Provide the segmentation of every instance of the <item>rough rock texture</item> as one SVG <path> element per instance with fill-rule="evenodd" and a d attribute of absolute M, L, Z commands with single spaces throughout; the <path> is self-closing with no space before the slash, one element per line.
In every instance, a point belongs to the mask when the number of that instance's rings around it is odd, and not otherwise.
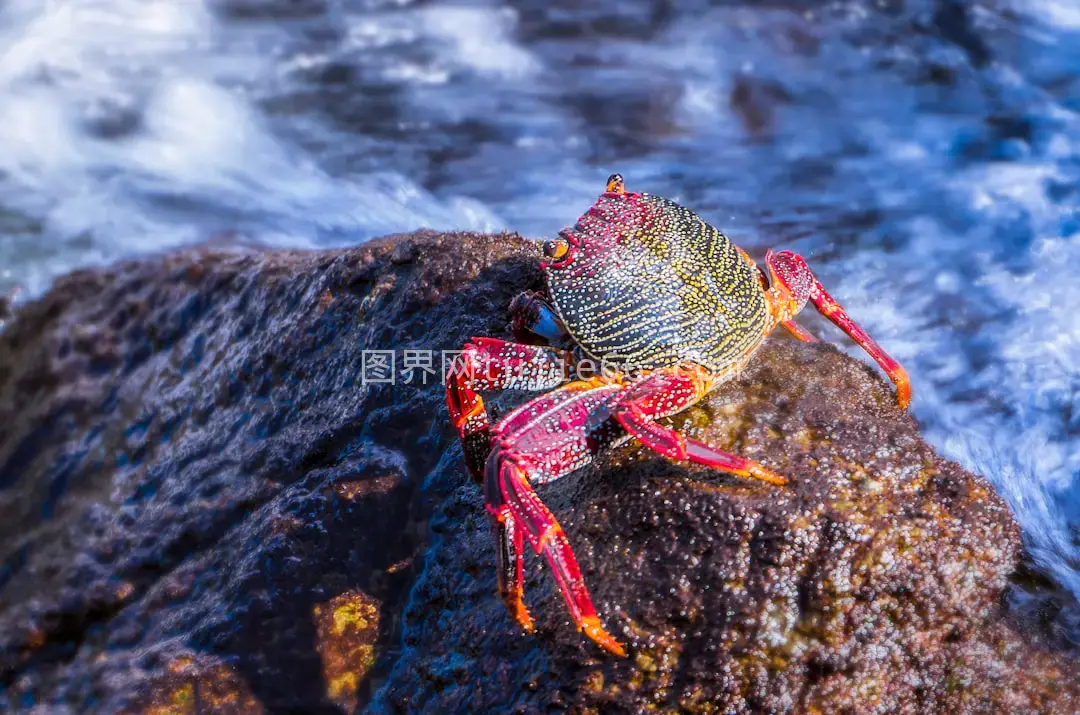
<path fill-rule="evenodd" d="M 868 367 L 823 344 L 809 346 L 773 338 L 742 377 L 676 421 L 684 432 L 763 462 L 795 481 L 786 489 L 748 482 L 703 469 L 675 465 L 633 446 L 612 453 L 592 470 L 539 490 L 562 521 L 611 633 L 632 646 L 628 660 L 608 657 L 573 630 L 549 573 L 534 558 L 525 597 L 538 621 L 537 637 L 521 636 L 492 592 L 492 544 L 478 498 L 467 489 L 454 493 L 433 525 L 436 539 L 405 616 L 405 651 L 379 704 L 441 712 L 541 710 L 552 705 L 583 711 L 800 712 L 1076 712 L 1080 706 L 1080 681 L 1075 663 L 1036 649 L 1000 622 L 1002 593 L 1019 553 L 1019 532 L 1006 507 L 987 482 L 940 458 L 919 438 L 914 421 L 895 407 L 891 388 Z"/>
<path fill-rule="evenodd" d="M 673 464 L 630 447 L 608 454 L 597 466 L 539 490 L 567 529 L 607 625 L 632 648 L 629 659 L 608 657 L 572 629 L 548 573 L 530 559 L 526 599 L 540 625 L 536 636 L 521 635 L 494 594 L 494 549 L 478 491 L 465 476 L 438 384 L 362 385 L 363 349 L 457 349 L 469 335 L 505 335 L 505 306 L 518 290 L 540 287 L 535 245 L 516 238 L 420 233 L 341 252 L 189 252 L 66 277 L 44 298 L 19 310 L 0 342 L 0 709 L 151 712 L 351 711 L 510 712 L 554 709 L 842 712 L 1075 712 L 1080 706 L 1080 680 L 1068 656 L 1038 646 L 1003 620 L 1002 595 L 1020 548 L 1017 526 L 988 483 L 933 455 L 874 370 L 829 346 L 770 339 L 743 377 L 676 421 L 687 431 L 765 462 L 794 480 L 780 489 Z M 505 409 L 522 398 L 507 395 L 489 402 Z"/>
<path fill-rule="evenodd" d="M 265 708 L 337 711 L 369 700 L 371 688 L 394 661 L 400 609 L 424 535 L 427 509 L 416 487 L 452 438 L 439 379 L 392 385 L 361 385 L 362 349 L 456 349 L 472 334 L 502 330 L 505 306 L 536 267 L 521 238 L 418 234 L 409 239 L 388 238 L 348 252 L 250 254 L 193 252 L 64 277 L 45 298 L 22 308 L 0 339 L 0 710 L 37 703 L 103 711 L 196 701 L 176 673 L 213 672 L 217 684 L 238 683 Z"/>

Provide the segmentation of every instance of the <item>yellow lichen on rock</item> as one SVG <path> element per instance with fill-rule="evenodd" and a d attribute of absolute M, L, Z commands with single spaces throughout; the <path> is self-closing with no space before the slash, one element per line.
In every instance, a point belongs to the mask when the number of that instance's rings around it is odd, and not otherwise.
<path fill-rule="evenodd" d="M 209 712 L 225 714 L 258 714 L 264 712 L 263 706 L 251 691 L 247 683 L 226 663 L 215 657 L 201 654 L 186 654 L 171 659 L 165 667 L 165 674 L 151 681 L 147 696 L 126 712 L 147 715 L 195 715 Z"/>
<path fill-rule="evenodd" d="M 361 591 L 351 591 L 339 595 L 327 603 L 315 606 L 313 613 L 317 635 L 317 649 L 322 660 L 328 698 L 346 710 L 353 710 L 357 704 L 357 694 L 362 683 L 375 662 L 375 646 L 379 625 L 379 603 Z"/>

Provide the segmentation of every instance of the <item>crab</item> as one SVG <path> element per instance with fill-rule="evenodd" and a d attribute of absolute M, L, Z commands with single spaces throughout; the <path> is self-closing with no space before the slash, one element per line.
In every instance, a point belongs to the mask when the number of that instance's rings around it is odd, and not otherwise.
<path fill-rule="evenodd" d="M 747 253 L 691 211 L 664 197 L 626 191 L 622 177 L 615 173 L 594 205 L 570 228 L 542 246 L 548 294 L 522 293 L 509 305 L 515 342 L 479 336 L 467 343 L 446 380 L 448 411 L 460 437 L 468 470 L 481 486 L 495 534 L 498 590 L 514 620 L 529 633 L 535 625 L 523 601 L 524 541 L 548 563 L 575 625 L 603 649 L 624 656 L 625 647 L 605 629 L 594 606 L 566 534 L 532 487 L 558 480 L 590 463 L 600 451 L 632 439 L 666 458 L 705 465 L 730 474 L 783 487 L 788 479 L 759 463 L 683 435 L 659 421 L 687 409 L 739 373 L 772 330 L 780 324 L 803 342 L 816 339 L 792 320 L 808 302 L 867 351 L 895 383 L 898 406 L 906 408 L 912 396 L 907 373 L 830 297 L 799 254 L 783 250 L 765 254 L 766 274 Z M 547 391 L 491 424 L 479 392 L 505 389 Z"/>

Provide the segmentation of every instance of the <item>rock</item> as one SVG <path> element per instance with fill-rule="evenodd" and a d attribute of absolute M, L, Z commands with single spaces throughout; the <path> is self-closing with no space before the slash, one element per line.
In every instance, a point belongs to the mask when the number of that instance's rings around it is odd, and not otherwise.
<path fill-rule="evenodd" d="M 363 349 L 456 349 L 471 335 L 502 330 L 503 310 L 525 279 L 539 286 L 532 245 L 515 236 L 478 237 L 424 233 L 379 241 L 351 251 L 250 253 L 195 251 L 69 275 L 40 300 L 23 305 L 0 339 L 0 710 L 42 704 L 49 710 L 139 711 L 190 702 L 257 704 L 269 710 L 339 711 L 363 704 L 395 660 L 403 600 L 413 579 L 430 508 L 417 488 L 452 439 L 439 379 L 392 385 L 361 384 Z"/>
<path fill-rule="evenodd" d="M 478 489 L 466 477 L 438 381 L 363 385 L 364 350 L 403 350 L 457 350 L 470 335 L 505 335 L 506 306 L 517 291 L 541 288 L 536 245 L 516 237 L 424 232 L 380 240 L 349 251 L 252 253 L 191 251 L 68 276 L 41 300 L 23 305 L 0 339 L 0 707 L 138 712 L 423 711 L 655 710 L 841 712 L 1076 712 L 1080 695 L 1076 666 L 1005 614 L 1002 597 L 1021 551 L 1017 525 L 987 482 L 936 456 L 873 368 L 828 346 L 771 338 L 742 377 L 675 421 L 681 429 L 764 462 L 794 480 L 783 489 L 671 463 L 630 446 L 607 454 L 595 466 L 538 490 L 565 526 L 606 624 L 631 647 L 626 660 L 608 656 L 573 629 L 548 573 L 530 557 L 526 599 L 540 627 L 533 637 L 520 632 L 494 593 L 494 547 Z M 506 410 L 527 396 L 501 394 L 488 403 Z"/>
<path fill-rule="evenodd" d="M 433 527 L 436 536 L 405 616 L 405 651 L 381 696 L 379 706 L 439 712 L 542 710 L 554 705 L 584 712 L 1076 712 L 1080 704 L 1078 669 L 1064 658 L 1030 646 L 1030 637 L 1003 626 L 1001 599 L 1020 550 L 1019 528 L 988 482 L 939 457 L 920 439 L 914 419 L 896 408 L 891 389 L 868 365 L 845 356 L 832 346 L 771 338 L 740 379 L 676 420 L 683 432 L 760 461 L 794 480 L 782 489 L 666 461 L 633 446 L 610 453 L 592 469 L 538 490 L 562 521 L 609 631 L 632 647 L 629 659 L 610 658 L 574 630 L 548 572 L 529 566 L 525 598 L 539 624 L 535 638 L 519 633 L 493 591 L 493 547 L 479 499 L 471 489 L 453 492 Z"/>

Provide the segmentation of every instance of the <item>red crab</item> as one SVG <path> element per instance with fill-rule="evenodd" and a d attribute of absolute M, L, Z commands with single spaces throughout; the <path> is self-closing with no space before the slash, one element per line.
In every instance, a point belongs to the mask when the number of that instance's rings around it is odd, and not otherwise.
<path fill-rule="evenodd" d="M 458 368 L 447 377 L 447 402 L 471 473 L 483 486 L 488 511 L 497 536 L 498 588 L 512 615 L 527 632 L 534 624 L 523 602 L 523 548 L 525 540 L 547 560 L 577 627 L 609 652 L 625 656 L 624 647 L 604 629 L 591 600 L 572 549 L 558 521 L 533 491 L 533 485 L 554 481 L 589 463 L 599 450 L 632 437 L 667 458 L 693 462 L 781 486 L 788 480 L 758 463 L 682 435 L 656 420 L 684 411 L 740 371 L 773 328 L 781 323 L 802 341 L 815 339 L 791 320 L 809 302 L 864 348 L 895 382 L 899 405 L 907 407 L 911 394 L 907 375 L 821 286 L 802 257 L 786 250 L 766 253 L 767 276 L 745 252 L 689 210 L 665 198 L 625 191 L 621 175 L 613 175 L 599 199 L 577 222 L 543 247 L 550 301 L 534 293 L 521 294 L 510 305 L 516 342 L 480 337 L 464 346 Z M 550 390 L 509 413 L 492 429 L 478 391 L 499 389 Z M 582 367 L 588 359 L 592 369 L 601 361 L 609 369 L 585 378 Z"/>

